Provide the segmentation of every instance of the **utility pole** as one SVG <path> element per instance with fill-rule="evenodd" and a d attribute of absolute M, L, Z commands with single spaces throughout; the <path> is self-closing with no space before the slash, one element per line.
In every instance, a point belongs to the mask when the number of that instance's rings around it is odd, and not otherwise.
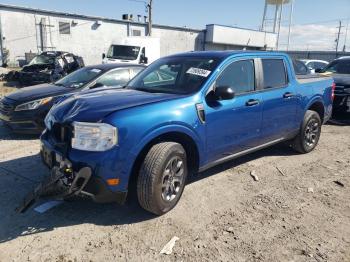
<path fill-rule="evenodd" d="M 343 52 L 346 52 L 347 36 L 348 36 L 349 22 L 350 18 L 349 20 L 348 18 L 347 23 L 345 35 L 344 41 Z"/>
<path fill-rule="evenodd" d="M 152 34 L 152 18 L 153 0 L 149 0 L 149 3 L 147 5 L 149 20 L 148 21 L 148 36 L 151 36 Z"/>
<path fill-rule="evenodd" d="M 146 12 L 148 12 L 148 31 L 147 36 L 151 36 L 152 34 L 152 18 L 153 4 L 153 0 L 148 0 L 148 2 L 143 0 L 128 0 L 130 1 L 143 3 L 144 4 L 146 8 Z"/>
<path fill-rule="evenodd" d="M 340 29 L 338 31 L 336 42 L 336 52 L 335 56 L 337 59 L 338 55 L 338 51 L 340 36 L 342 26 L 343 28 L 342 23 L 342 22 L 340 19 L 339 23 L 339 27 L 336 28 Z"/>
<path fill-rule="evenodd" d="M 1 64 L 0 66 L 4 66 L 5 62 L 6 62 L 5 60 L 4 53 L 3 38 L 2 30 L 1 15 L 0 16 L 0 48 Z"/>

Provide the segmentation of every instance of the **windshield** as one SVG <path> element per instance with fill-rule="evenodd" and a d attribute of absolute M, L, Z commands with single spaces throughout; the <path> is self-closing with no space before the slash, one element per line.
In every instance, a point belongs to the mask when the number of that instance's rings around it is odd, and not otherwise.
<path fill-rule="evenodd" d="M 29 65 L 44 64 L 53 64 L 55 61 L 55 57 L 51 56 L 43 55 L 38 55 L 34 57 L 29 64 Z"/>
<path fill-rule="evenodd" d="M 92 68 L 82 68 L 70 74 L 56 82 L 55 81 L 55 85 L 66 86 L 64 87 L 71 88 L 79 88 L 83 86 L 91 81 L 102 73 L 102 69 Z"/>
<path fill-rule="evenodd" d="M 137 76 L 128 84 L 128 88 L 149 92 L 164 93 L 189 94 L 198 91 L 217 66 L 219 62 L 215 59 L 209 58 L 187 57 L 171 57 L 159 59 L 148 67 Z"/>
<path fill-rule="evenodd" d="M 350 74 L 350 59 L 346 59 L 342 60 L 337 60 L 332 62 L 321 71 L 322 73 L 327 72 L 335 73 L 340 74 Z"/>
<path fill-rule="evenodd" d="M 140 47 L 136 46 L 115 45 L 114 45 L 110 45 L 112 46 L 110 47 L 107 55 L 107 58 L 119 59 L 132 60 L 136 60 L 138 57 L 140 49 Z"/>

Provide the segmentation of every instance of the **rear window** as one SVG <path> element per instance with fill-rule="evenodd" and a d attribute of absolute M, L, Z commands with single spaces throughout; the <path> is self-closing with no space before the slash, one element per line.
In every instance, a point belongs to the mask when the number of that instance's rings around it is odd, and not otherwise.
<path fill-rule="evenodd" d="M 283 87 L 287 85 L 287 77 L 285 67 L 283 60 L 284 59 L 262 59 L 263 70 L 264 84 L 264 89 L 277 88 Z"/>

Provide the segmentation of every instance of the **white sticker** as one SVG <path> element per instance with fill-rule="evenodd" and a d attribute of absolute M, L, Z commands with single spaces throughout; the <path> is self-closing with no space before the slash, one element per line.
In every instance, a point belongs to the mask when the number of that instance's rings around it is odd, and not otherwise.
<path fill-rule="evenodd" d="M 96 69 L 91 69 L 91 72 L 98 73 L 102 72 L 100 71 L 102 70 L 98 69 L 94 68 Z"/>
<path fill-rule="evenodd" d="M 204 77 L 208 77 L 211 72 L 212 71 L 210 71 L 203 69 L 191 67 L 186 73 L 200 76 Z"/>

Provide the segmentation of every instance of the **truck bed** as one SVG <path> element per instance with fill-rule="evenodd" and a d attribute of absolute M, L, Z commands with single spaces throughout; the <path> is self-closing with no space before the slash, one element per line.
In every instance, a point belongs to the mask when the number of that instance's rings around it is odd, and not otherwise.
<path fill-rule="evenodd" d="M 296 79 L 297 79 L 299 83 L 304 84 L 310 83 L 313 82 L 321 81 L 325 80 L 329 80 L 331 77 L 319 75 L 317 74 L 310 74 L 306 75 L 296 75 Z"/>

